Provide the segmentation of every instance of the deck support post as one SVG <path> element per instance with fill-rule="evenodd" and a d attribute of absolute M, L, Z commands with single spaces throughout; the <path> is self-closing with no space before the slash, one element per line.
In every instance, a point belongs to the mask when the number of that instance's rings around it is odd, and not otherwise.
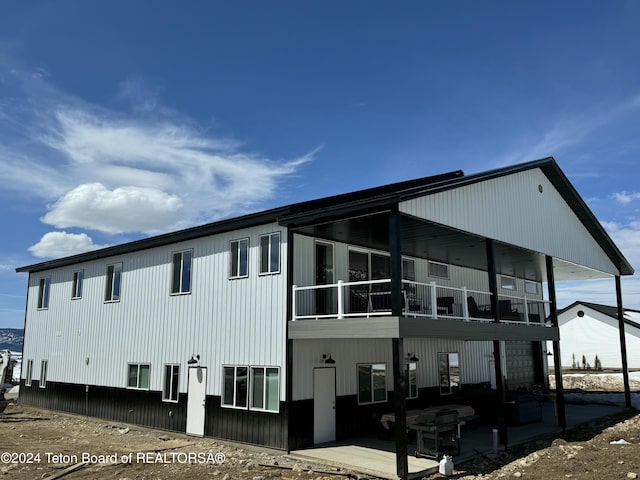
<path fill-rule="evenodd" d="M 396 451 L 396 468 L 398 478 L 404 480 L 408 478 L 408 457 L 405 386 L 404 349 L 402 338 L 392 338 L 393 364 L 394 394 L 395 431 Z M 401 245 L 401 219 L 397 207 L 390 212 L 389 219 L 389 241 L 391 288 L 391 314 L 398 317 L 402 315 L 402 268 Z"/>
<path fill-rule="evenodd" d="M 554 367 L 554 373 L 556 389 L 556 410 L 558 421 L 558 425 L 564 430 L 567 425 L 566 420 L 565 403 L 562 374 L 560 343 L 559 339 L 552 342 L 553 347 Z M 554 273 L 553 266 L 553 258 L 550 256 L 546 256 L 547 286 L 548 284 L 549 306 L 550 310 L 549 315 L 552 327 L 558 328 L 558 320 Z"/>
<path fill-rule="evenodd" d="M 507 446 L 508 440 L 508 432 L 506 422 L 506 388 L 504 375 L 502 369 L 502 363 L 501 342 L 494 339 L 493 344 L 494 363 L 496 383 L 497 398 L 497 423 L 500 443 Z M 498 305 L 497 272 L 495 262 L 495 247 L 493 239 L 486 239 L 486 250 L 489 287 L 491 294 L 490 301 L 492 314 L 496 323 L 500 323 L 500 317 Z"/>
<path fill-rule="evenodd" d="M 624 314 L 622 301 L 621 280 L 620 276 L 616 274 L 615 278 L 618 322 L 619 333 L 621 354 L 625 401 L 627 408 L 631 408 L 631 396 L 629 380 L 628 364 L 626 344 Z"/>

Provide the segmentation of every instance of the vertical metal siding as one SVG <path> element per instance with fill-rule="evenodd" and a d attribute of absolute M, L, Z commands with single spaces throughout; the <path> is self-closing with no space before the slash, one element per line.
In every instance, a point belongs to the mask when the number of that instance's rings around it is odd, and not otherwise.
<path fill-rule="evenodd" d="M 285 371 L 286 231 L 275 223 L 208 237 L 34 274 L 30 277 L 24 359 L 34 359 L 34 379 L 39 379 L 41 359 L 48 359 L 48 379 L 52 381 L 125 388 L 127 379 L 127 363 L 151 363 L 151 390 L 161 390 L 165 363 L 181 364 L 180 393 L 187 390 L 186 362 L 193 353 L 201 355 L 201 365 L 209 367 L 207 395 L 221 395 L 222 364 L 233 364 L 276 366 L 280 368 L 281 399 L 285 400 Z M 171 295 L 172 252 L 193 248 L 192 293 L 183 295 Z M 281 231 L 281 274 L 259 275 L 259 235 Z M 229 241 L 245 237 L 250 237 L 249 278 L 229 280 Z M 123 263 L 121 302 L 104 303 L 107 264 Z M 38 282 L 42 276 L 51 276 L 50 304 L 48 310 L 37 310 Z M 71 299 L 73 271 L 85 270 L 82 299 Z"/>
<path fill-rule="evenodd" d="M 535 169 L 510 175 L 407 201 L 400 204 L 401 212 L 525 248 L 614 275 L 620 273 L 547 178 L 539 169 Z M 537 188 L 540 184 L 544 190 L 541 194 Z"/>
<path fill-rule="evenodd" d="M 321 355 L 330 353 L 335 362 L 336 374 L 336 396 L 357 395 L 357 363 L 387 363 L 387 391 L 393 390 L 393 376 L 391 339 L 324 339 L 322 340 L 297 340 L 293 342 L 293 401 L 309 399 L 313 399 L 313 368 L 325 365 Z M 404 342 L 405 356 L 413 352 L 419 360 L 417 370 L 419 388 L 439 386 L 437 354 L 443 352 L 459 352 L 461 365 L 461 380 L 463 384 L 490 382 L 490 359 L 493 351 L 491 342 L 467 342 L 460 340 L 417 338 L 407 338 Z"/>

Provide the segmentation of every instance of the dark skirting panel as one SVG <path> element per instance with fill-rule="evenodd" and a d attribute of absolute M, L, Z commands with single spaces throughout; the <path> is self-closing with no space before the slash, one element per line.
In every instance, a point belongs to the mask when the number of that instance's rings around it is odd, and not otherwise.
<path fill-rule="evenodd" d="M 46 388 L 39 388 L 38 381 L 34 380 L 29 388 L 21 381 L 19 403 L 47 409 L 100 418 L 111 421 L 127 423 L 184 433 L 186 429 L 186 416 L 187 394 L 180 394 L 178 403 L 162 402 L 162 392 L 93 386 L 87 388 L 83 385 L 48 382 Z M 274 413 L 222 408 L 220 404 L 220 396 L 206 396 L 205 436 L 285 450 L 288 442 L 286 402 L 280 402 L 280 413 Z"/>

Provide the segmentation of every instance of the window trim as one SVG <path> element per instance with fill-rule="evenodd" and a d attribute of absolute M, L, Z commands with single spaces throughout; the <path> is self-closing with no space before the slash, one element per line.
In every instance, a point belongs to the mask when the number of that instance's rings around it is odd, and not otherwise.
<path fill-rule="evenodd" d="M 164 365 L 164 373 L 163 384 L 162 401 L 169 403 L 179 403 L 180 385 L 180 364 L 174 363 L 168 363 Z M 177 369 L 177 381 L 176 390 L 174 391 L 173 387 L 174 369 Z M 167 367 L 170 367 L 170 377 L 167 376 Z M 167 386 L 169 386 L 169 390 L 167 393 Z M 171 398 L 175 395 L 175 399 Z M 169 383 L 166 382 L 170 379 Z"/>
<path fill-rule="evenodd" d="M 442 279 L 450 280 L 450 266 L 449 264 L 432 260 L 428 260 L 427 264 L 428 272 L 428 276 L 430 277 Z M 436 265 L 445 267 L 446 271 L 446 276 L 438 275 L 433 272 L 432 265 Z"/>
<path fill-rule="evenodd" d="M 82 299 L 82 294 L 84 278 L 84 270 L 83 269 L 79 270 L 73 271 L 72 290 L 71 299 L 73 300 Z"/>
<path fill-rule="evenodd" d="M 500 288 L 501 288 L 505 290 L 514 291 L 512 292 L 518 291 L 517 285 L 517 281 L 516 277 L 507 275 L 500 274 Z M 509 279 L 513 283 L 506 286 L 505 285 L 504 281 L 505 279 Z"/>
<path fill-rule="evenodd" d="M 127 379 L 126 383 L 127 385 L 127 389 L 138 390 L 149 391 L 151 386 L 151 364 L 143 362 L 128 362 L 127 365 Z M 149 371 L 149 386 L 145 387 L 140 387 L 140 371 L 142 366 L 147 366 Z M 130 370 L 132 366 L 136 366 L 137 368 L 136 382 L 136 386 L 130 386 L 129 384 Z"/>
<path fill-rule="evenodd" d="M 32 386 L 33 372 L 33 359 L 28 359 L 26 364 L 25 377 L 25 386 Z"/>
<path fill-rule="evenodd" d="M 249 410 L 272 413 L 279 413 L 280 399 L 280 367 L 274 366 L 249 366 L 249 404 L 248 402 Z M 275 410 L 264 408 L 252 407 L 253 399 L 253 389 L 254 385 L 253 378 L 253 371 L 256 369 L 262 369 L 265 374 L 263 378 L 263 405 L 267 405 L 266 396 L 267 391 L 266 387 L 267 379 L 266 371 L 269 369 L 275 369 L 277 372 L 278 385 L 277 386 L 277 406 Z"/>
<path fill-rule="evenodd" d="M 222 366 L 223 371 L 222 378 L 222 386 L 221 407 L 225 408 L 241 410 L 249 410 L 250 377 L 250 366 L 246 365 L 237 365 L 227 364 Z M 239 368 L 247 368 L 246 391 L 246 406 L 237 406 L 237 372 Z M 226 394 L 225 385 L 226 376 L 225 369 L 228 368 L 234 368 L 233 385 L 234 385 L 233 396 L 233 404 L 228 404 L 224 403 Z"/>
<path fill-rule="evenodd" d="M 51 276 L 40 277 L 39 282 L 37 310 L 48 310 L 50 302 L 51 280 Z"/>
<path fill-rule="evenodd" d="M 386 362 L 372 362 L 368 363 L 356 363 L 356 373 L 357 401 L 358 405 L 369 405 L 379 403 L 384 403 L 388 401 L 387 382 L 387 366 Z M 367 366 L 371 367 L 370 377 L 371 397 L 371 401 L 367 402 L 362 402 L 360 399 L 360 387 L 359 368 L 362 366 Z M 374 390 L 374 383 L 373 366 L 383 365 L 385 374 L 384 399 L 382 400 L 375 400 Z"/>
<path fill-rule="evenodd" d="M 193 248 L 189 249 L 185 249 L 172 252 L 171 258 L 172 262 L 171 288 L 170 295 L 184 295 L 191 294 L 193 281 Z M 189 290 L 182 290 L 183 286 L 184 255 L 187 251 L 191 253 L 189 264 Z M 176 275 L 175 271 L 176 263 L 175 261 L 176 255 L 180 255 L 180 272 L 178 278 L 178 291 L 175 290 L 175 283 Z"/>
<path fill-rule="evenodd" d="M 105 292 L 104 303 L 116 303 L 121 301 L 122 291 L 123 263 L 121 262 L 117 262 L 115 263 L 107 265 L 107 270 L 105 286 Z M 116 274 L 118 271 L 117 266 L 121 267 L 119 269 L 120 274 L 119 277 L 118 290 L 118 294 L 117 298 L 114 298 L 115 282 L 116 278 L 118 278 Z M 110 278 L 109 271 L 109 267 L 113 267 L 113 272 Z"/>
<path fill-rule="evenodd" d="M 229 261 L 229 279 L 236 279 L 247 278 L 249 277 L 250 259 L 250 241 L 249 237 L 244 237 L 229 241 L 229 252 L 230 256 Z M 240 270 L 241 264 L 241 246 L 243 242 L 246 242 L 246 273 L 241 274 Z M 236 270 L 235 273 L 233 268 L 234 254 L 234 244 L 236 244 L 237 259 L 238 259 Z"/>
<path fill-rule="evenodd" d="M 259 253 L 260 257 L 259 267 L 259 275 L 263 276 L 268 275 L 273 275 L 281 273 L 281 256 L 282 235 L 280 231 L 277 231 L 262 235 L 261 234 L 258 238 Z M 278 237 L 278 246 L 277 253 L 278 257 L 277 266 L 277 270 L 271 270 L 272 247 L 271 238 L 276 236 Z M 267 266 L 268 270 L 263 272 L 262 267 L 262 258 L 263 252 L 262 239 L 264 238 L 268 238 L 267 248 L 268 246 L 267 255 Z"/>
<path fill-rule="evenodd" d="M 40 378 L 39 383 L 39 388 L 46 388 L 47 380 L 47 378 L 48 360 L 44 359 L 41 362 Z"/>

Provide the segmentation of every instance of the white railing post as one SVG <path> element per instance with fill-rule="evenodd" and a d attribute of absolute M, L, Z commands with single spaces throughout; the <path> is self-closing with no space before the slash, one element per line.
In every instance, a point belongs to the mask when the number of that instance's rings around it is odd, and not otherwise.
<path fill-rule="evenodd" d="M 462 290 L 463 292 L 462 309 L 463 313 L 463 317 L 465 321 L 469 321 L 470 319 L 469 317 L 468 304 L 467 300 L 468 296 L 467 287 L 463 286 Z"/>
<path fill-rule="evenodd" d="M 342 319 L 343 317 L 344 312 L 343 301 L 343 285 L 342 287 L 343 282 L 342 280 L 338 280 L 337 285 L 338 283 L 337 290 L 338 288 L 337 297 L 337 311 L 338 319 Z"/>
<path fill-rule="evenodd" d="M 437 318 L 437 299 L 436 282 L 432 281 L 431 283 L 430 281 L 431 291 L 431 310 L 433 318 Z"/>
<path fill-rule="evenodd" d="M 528 303 L 526 295 L 524 297 L 524 312 L 525 322 L 528 326 L 530 324 L 529 320 L 528 307 Z"/>
<path fill-rule="evenodd" d="M 296 321 L 296 287 L 297 289 L 296 285 L 293 285 L 292 288 L 293 292 L 292 299 L 292 321 Z"/>

